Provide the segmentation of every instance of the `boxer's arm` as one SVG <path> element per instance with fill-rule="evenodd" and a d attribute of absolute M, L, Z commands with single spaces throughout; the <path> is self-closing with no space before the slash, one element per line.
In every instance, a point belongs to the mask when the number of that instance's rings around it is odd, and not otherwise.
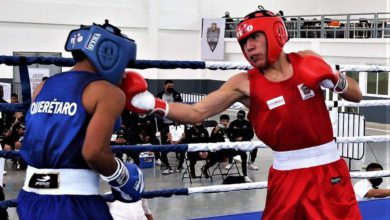
<path fill-rule="evenodd" d="M 370 198 L 380 198 L 389 197 L 390 195 L 390 189 L 372 189 L 370 190 L 369 190 L 365 196 L 365 197 Z"/>
<path fill-rule="evenodd" d="M 196 123 L 201 121 L 209 117 L 217 114 L 225 110 L 233 104 L 238 101 L 244 102 L 242 104 L 248 104 L 244 101 L 250 96 L 246 95 L 249 94 L 249 81 L 246 73 L 241 73 L 234 76 L 227 81 L 217 90 L 213 92 L 208 95 L 201 101 L 192 105 L 180 103 L 169 103 L 169 108 L 170 110 L 167 117 L 174 121 L 178 121 L 186 123 Z"/>
<path fill-rule="evenodd" d="M 110 137 L 111 137 L 115 121 L 121 114 L 125 104 L 125 96 L 121 90 L 105 81 L 97 81 L 88 85 L 84 91 L 83 96 L 83 104 L 87 111 L 91 116 L 91 118 L 87 129 L 82 152 L 84 158 L 90 167 L 105 176 L 109 176 L 115 172 L 117 165 L 110 147 Z"/>
<path fill-rule="evenodd" d="M 353 79 L 347 76 L 346 77 L 348 81 L 348 86 L 346 91 L 342 94 L 339 95 L 344 99 L 348 101 L 356 102 L 360 102 L 362 99 L 362 93 L 360 89 L 359 84 Z"/>

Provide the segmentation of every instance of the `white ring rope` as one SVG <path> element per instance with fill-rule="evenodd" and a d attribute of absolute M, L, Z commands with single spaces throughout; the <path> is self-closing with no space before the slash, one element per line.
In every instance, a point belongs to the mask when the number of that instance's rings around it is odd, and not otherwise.
<path fill-rule="evenodd" d="M 378 71 L 389 72 L 390 70 L 390 65 L 377 65 L 373 64 L 371 65 L 339 65 L 340 67 L 340 71 L 343 72 L 349 71 L 356 72 L 380 72 Z"/>
<path fill-rule="evenodd" d="M 218 151 L 224 149 L 239 149 L 243 151 L 250 151 L 256 148 L 268 148 L 268 146 L 261 141 L 246 141 L 242 142 L 228 142 L 210 143 L 206 143 L 188 144 L 188 152 L 203 151 L 209 151 L 213 152 Z M 336 137 L 336 143 L 346 143 L 350 142 L 354 143 L 371 142 L 390 142 L 390 135 L 373 135 L 372 136 L 368 136 L 346 137 Z"/>
<path fill-rule="evenodd" d="M 206 193 L 223 192 L 236 191 L 241 190 L 260 189 L 267 188 L 267 180 L 263 182 L 244 183 L 238 184 L 218 185 L 209 186 L 197 187 L 192 187 L 188 189 L 188 193 L 190 194 L 201 193 Z"/>
<path fill-rule="evenodd" d="M 341 68 L 339 70 L 342 72 L 352 71 L 353 72 L 381 72 L 381 71 L 385 72 L 389 72 L 390 70 L 390 65 L 379 65 L 374 64 L 370 65 L 337 65 Z M 243 62 L 210 62 L 206 61 L 204 66 L 208 69 L 216 69 L 231 70 L 235 69 L 242 70 L 247 70 L 252 68 L 252 67 L 249 63 Z"/>
<path fill-rule="evenodd" d="M 210 62 L 206 61 L 205 63 L 205 67 L 208 69 L 217 69 L 232 70 L 236 69 L 243 70 L 247 70 L 252 68 L 252 67 L 249 63 L 237 62 Z"/>
<path fill-rule="evenodd" d="M 390 135 L 373 135 L 371 136 L 365 136 L 347 137 L 336 137 L 336 143 L 355 143 L 372 142 L 376 143 L 383 142 L 390 142 Z"/>
<path fill-rule="evenodd" d="M 353 178 L 368 178 L 385 177 L 390 177 L 390 170 L 382 170 L 380 171 L 359 172 L 350 172 L 350 177 Z"/>
<path fill-rule="evenodd" d="M 390 106 L 390 100 L 363 100 L 359 103 L 344 101 L 326 101 L 327 108 L 328 107 L 358 107 L 377 106 Z"/>
<path fill-rule="evenodd" d="M 328 107 L 359 107 L 378 106 L 390 106 L 390 100 L 362 100 L 362 101 L 358 103 L 346 101 L 326 101 L 327 108 Z M 243 109 L 246 107 L 241 103 L 237 102 L 228 108 L 234 110 Z"/>
<path fill-rule="evenodd" d="M 262 182 L 244 183 L 239 184 L 219 185 L 208 186 L 198 187 L 194 187 L 188 188 L 188 194 L 204 193 L 208 193 L 225 192 L 243 190 L 258 189 L 262 189 L 267 188 L 268 182 L 267 184 L 267 180 Z M 390 170 L 383 170 L 381 171 L 357 172 L 350 172 L 350 177 L 353 178 L 357 178 L 361 179 L 370 178 L 386 177 L 390 177 Z"/>
<path fill-rule="evenodd" d="M 210 143 L 206 143 L 188 144 L 188 152 L 204 151 L 208 151 L 215 152 L 224 149 L 239 149 L 243 151 L 250 151 L 256 148 L 268 148 L 267 144 L 266 146 L 262 141 L 245 141 L 241 142 L 226 142 Z"/>

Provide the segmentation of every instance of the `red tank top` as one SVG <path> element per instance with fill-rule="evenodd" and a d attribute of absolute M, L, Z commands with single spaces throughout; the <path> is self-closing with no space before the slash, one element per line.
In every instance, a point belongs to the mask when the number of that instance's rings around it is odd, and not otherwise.
<path fill-rule="evenodd" d="M 290 53 L 288 57 L 293 67 L 293 76 L 285 81 L 279 82 L 272 82 L 266 79 L 262 73 L 257 69 L 252 69 L 248 71 L 248 75 L 250 83 L 250 109 L 248 117 L 254 128 L 256 136 L 275 151 L 287 151 L 301 149 L 319 145 L 333 141 L 333 134 L 332 127 L 328 111 L 324 101 L 322 90 L 318 87 L 315 91 L 308 89 L 303 85 L 300 73 L 297 69 L 297 61 L 302 57 L 295 53 Z"/>

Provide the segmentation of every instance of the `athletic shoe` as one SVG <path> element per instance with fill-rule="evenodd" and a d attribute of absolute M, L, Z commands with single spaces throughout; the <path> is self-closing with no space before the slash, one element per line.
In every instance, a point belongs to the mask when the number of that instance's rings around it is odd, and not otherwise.
<path fill-rule="evenodd" d="M 248 168 L 252 170 L 258 170 L 258 167 L 256 166 L 251 162 L 251 164 L 250 162 Z"/>
<path fill-rule="evenodd" d="M 225 166 L 225 170 L 228 170 L 234 165 L 229 163 Z"/>
<path fill-rule="evenodd" d="M 248 176 L 244 176 L 244 179 L 246 183 L 251 183 L 252 181 Z"/>
<path fill-rule="evenodd" d="M 173 170 L 171 169 L 167 169 L 162 172 L 163 175 L 167 175 L 173 173 Z"/>
<path fill-rule="evenodd" d="M 157 159 L 155 162 L 156 165 L 161 165 L 162 163 L 160 159 Z"/>
<path fill-rule="evenodd" d="M 242 160 L 240 155 L 236 155 L 238 156 L 233 157 L 233 160 L 237 163 L 242 163 Z"/>

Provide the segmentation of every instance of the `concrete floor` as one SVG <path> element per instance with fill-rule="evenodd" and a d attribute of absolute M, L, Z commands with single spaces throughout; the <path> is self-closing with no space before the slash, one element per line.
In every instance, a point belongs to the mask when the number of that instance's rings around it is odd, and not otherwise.
<path fill-rule="evenodd" d="M 266 189 L 207 194 L 199 194 L 188 196 L 175 196 L 168 198 L 157 198 L 149 200 L 149 206 L 156 220 L 179 220 L 203 217 L 223 215 L 256 211 L 260 211 L 264 209 L 266 194 Z M 222 178 L 217 176 L 213 178 L 214 182 L 204 179 L 195 179 L 191 185 L 188 179 L 181 180 L 182 173 L 174 173 L 170 175 L 162 175 L 159 165 L 152 168 L 143 169 L 146 180 L 146 191 L 159 189 L 176 188 L 216 185 L 222 184 Z M 390 169 L 390 148 L 389 143 L 372 143 L 367 145 L 365 156 L 361 161 L 352 161 L 352 170 L 361 170 L 371 162 L 378 162 L 382 164 L 385 169 Z M 12 166 L 11 161 L 6 161 L 5 168 L 8 174 L 4 176 L 4 181 L 6 185 L 4 188 L 6 199 L 11 199 L 16 197 L 24 179 L 25 172 L 15 170 Z M 248 170 L 248 176 L 254 181 L 267 181 L 268 169 L 272 163 L 272 151 L 268 149 L 259 149 L 256 164 L 261 169 L 257 170 Z M 366 123 L 366 135 L 390 135 L 389 125 L 374 124 Z M 9 208 L 10 219 L 14 220 L 18 219 L 14 208 Z M 103 193 L 110 190 L 105 183 L 101 183 L 101 192 Z M 390 187 L 390 178 L 385 178 L 382 187 Z M 197 162 L 197 171 L 199 174 L 202 162 Z"/>

